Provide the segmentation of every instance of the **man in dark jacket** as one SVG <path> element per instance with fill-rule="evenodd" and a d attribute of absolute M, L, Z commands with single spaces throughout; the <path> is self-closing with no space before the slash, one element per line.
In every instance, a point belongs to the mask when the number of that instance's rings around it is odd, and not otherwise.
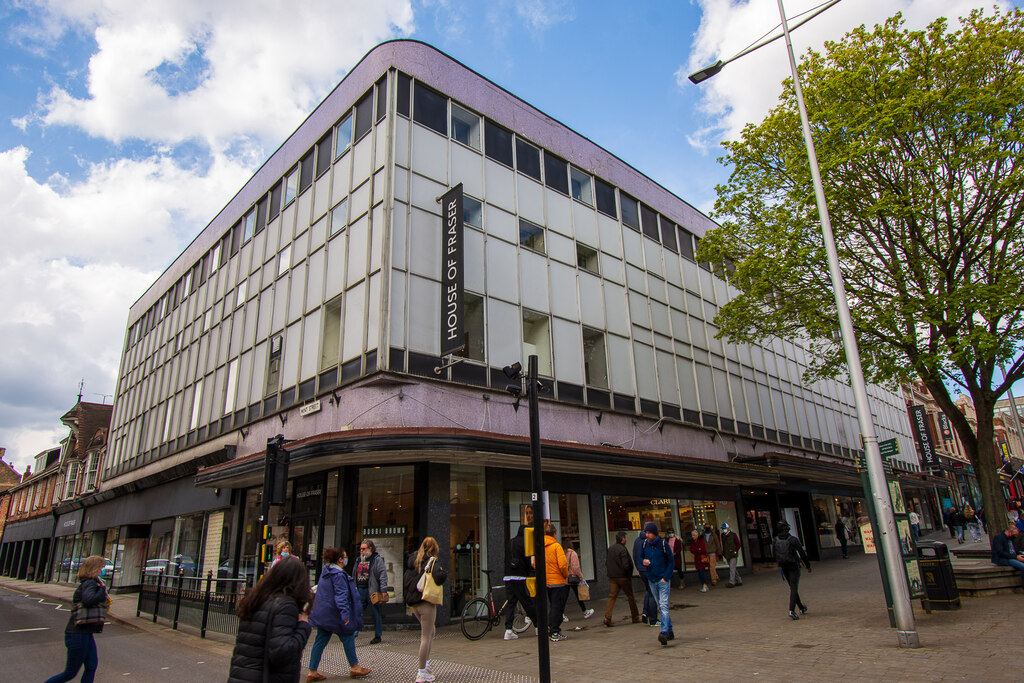
<path fill-rule="evenodd" d="M 527 614 L 528 622 L 536 622 L 533 598 L 529 594 L 526 579 L 533 575 L 533 569 L 531 565 L 530 558 L 526 556 L 525 539 L 525 529 L 533 524 L 532 513 L 532 508 L 528 508 L 524 522 L 520 524 L 516 536 L 511 539 L 505 558 L 504 582 L 508 599 L 505 618 L 505 640 L 516 640 L 518 636 L 513 629 L 515 611 L 517 603 L 522 605 Z"/>
<path fill-rule="evenodd" d="M 642 531 L 634 542 L 632 552 L 632 558 L 637 570 L 639 574 L 640 580 L 644 587 L 645 592 L 641 617 L 642 623 L 649 623 L 653 625 L 657 620 L 657 616 L 658 610 L 656 601 L 652 593 L 651 587 L 648 582 L 646 566 L 642 563 L 642 550 L 647 537 Z"/>
<path fill-rule="evenodd" d="M 639 622 L 640 618 L 635 600 L 632 586 L 633 562 L 625 546 L 627 535 L 625 531 L 618 531 L 616 535 L 615 544 L 608 549 L 606 567 L 610 585 L 610 592 L 607 602 L 604 620 L 604 624 L 609 627 L 613 626 L 612 617 L 614 605 L 620 590 L 626 594 L 628 600 L 633 624 Z"/>
<path fill-rule="evenodd" d="M 991 543 L 992 563 L 999 566 L 1009 566 L 1020 571 L 1023 585 L 1024 583 L 1024 555 L 1016 553 L 1012 539 L 1017 536 L 1019 532 L 1015 525 L 1010 523 L 1004 531 L 994 536 Z"/>
<path fill-rule="evenodd" d="M 804 564 L 810 573 L 811 567 L 808 557 L 800 541 L 794 536 L 790 535 L 790 525 L 783 521 L 777 524 L 777 535 L 773 545 L 773 551 L 776 562 L 779 564 L 784 580 L 790 585 L 789 617 L 794 620 L 800 619 L 795 610 L 799 608 L 801 616 L 807 613 L 807 608 L 800 598 L 798 591 L 800 576 L 800 562 Z"/>
<path fill-rule="evenodd" d="M 669 600 L 671 588 L 671 580 L 674 569 L 674 558 L 666 540 L 659 536 L 657 524 L 649 521 L 645 526 L 645 541 L 642 548 L 642 559 L 641 564 L 646 567 L 648 582 L 652 591 L 656 597 L 658 611 L 660 615 L 660 631 L 658 639 L 662 645 L 666 645 L 668 641 L 674 639 L 674 633 L 669 612 Z"/>

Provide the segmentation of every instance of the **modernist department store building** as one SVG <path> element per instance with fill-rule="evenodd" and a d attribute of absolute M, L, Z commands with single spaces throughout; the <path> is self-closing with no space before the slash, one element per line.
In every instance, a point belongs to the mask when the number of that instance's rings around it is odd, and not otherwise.
<path fill-rule="evenodd" d="M 130 309 L 103 490 L 83 514 L 82 533 L 118 531 L 135 548 L 121 584 L 130 585 L 148 567 L 174 562 L 200 573 L 251 575 L 255 565 L 266 443 L 278 433 L 291 440 L 288 503 L 270 513 L 275 536 L 286 536 L 314 573 L 325 543 L 355 549 L 362 537 L 376 540 L 400 594 L 403 554 L 427 534 L 440 539 L 456 602 L 485 588 L 480 569 L 502 568 L 505 543 L 529 497 L 528 409 L 509 395 L 502 367 L 536 353 L 549 392 L 541 399 L 540 418 L 546 487 L 560 537 L 579 543 L 584 572 L 603 586 L 605 549 L 619 529 L 635 533 L 650 519 L 684 534 L 695 525 L 731 523 L 744 539 L 743 566 L 765 558 L 771 523 L 788 518 L 816 557 L 830 551 L 837 514 L 854 523 L 865 514 L 855 462 L 859 440 L 851 391 L 837 382 L 801 383 L 808 353 L 794 342 L 742 347 L 715 339 L 714 314 L 732 293 L 728 284 L 693 259 L 697 243 L 713 221 L 615 156 L 430 46 L 395 40 L 370 51 Z M 464 194 L 464 349 L 458 363 L 440 370 L 442 195 L 461 183 Z M 897 468 L 920 480 L 903 399 L 875 387 L 870 392 L 881 439 L 897 438 L 903 448 Z"/>

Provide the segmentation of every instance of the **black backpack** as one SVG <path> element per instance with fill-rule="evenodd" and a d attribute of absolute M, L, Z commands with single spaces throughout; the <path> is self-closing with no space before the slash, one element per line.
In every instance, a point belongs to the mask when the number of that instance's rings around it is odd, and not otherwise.
<path fill-rule="evenodd" d="M 773 553 L 776 563 L 790 565 L 799 565 L 799 556 L 793 543 L 791 542 L 792 536 L 787 536 L 784 538 L 776 538 L 773 543 Z"/>

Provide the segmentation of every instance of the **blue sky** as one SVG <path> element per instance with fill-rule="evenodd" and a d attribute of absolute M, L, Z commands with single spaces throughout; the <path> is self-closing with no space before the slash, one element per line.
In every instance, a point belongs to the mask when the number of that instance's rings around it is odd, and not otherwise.
<path fill-rule="evenodd" d="M 705 212 L 712 207 L 715 185 L 728 176 L 718 163 L 719 143 L 763 116 L 775 101 L 789 68 L 781 41 L 732 65 L 699 88 L 686 82 L 685 75 L 717 58 L 735 54 L 779 23 L 775 0 L 654 0 L 629 2 L 596 0 L 405 0 L 276 2 L 252 0 L 74 0 L 0 0 L 0 200 L 7 209 L 0 260 L 0 322 L 7 352 L 0 357 L 0 443 L 20 471 L 40 451 L 67 435 L 57 420 L 75 402 L 80 379 L 85 381 L 84 400 L 109 400 L 113 390 L 128 307 L 338 81 L 375 43 L 404 36 L 428 42 L 604 147 Z M 798 52 L 840 37 L 859 23 L 874 24 L 901 10 L 915 29 L 941 16 L 958 17 L 977 7 L 991 8 L 993 0 L 846 0 L 793 34 Z M 790 16 L 807 11 L 823 0 L 786 0 Z"/>

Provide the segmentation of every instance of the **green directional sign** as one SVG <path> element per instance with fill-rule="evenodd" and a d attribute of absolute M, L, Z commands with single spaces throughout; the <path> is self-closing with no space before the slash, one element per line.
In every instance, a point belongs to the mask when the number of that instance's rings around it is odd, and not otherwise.
<path fill-rule="evenodd" d="M 879 442 L 880 453 L 883 458 L 890 458 L 900 453 L 898 442 L 895 438 Z"/>

